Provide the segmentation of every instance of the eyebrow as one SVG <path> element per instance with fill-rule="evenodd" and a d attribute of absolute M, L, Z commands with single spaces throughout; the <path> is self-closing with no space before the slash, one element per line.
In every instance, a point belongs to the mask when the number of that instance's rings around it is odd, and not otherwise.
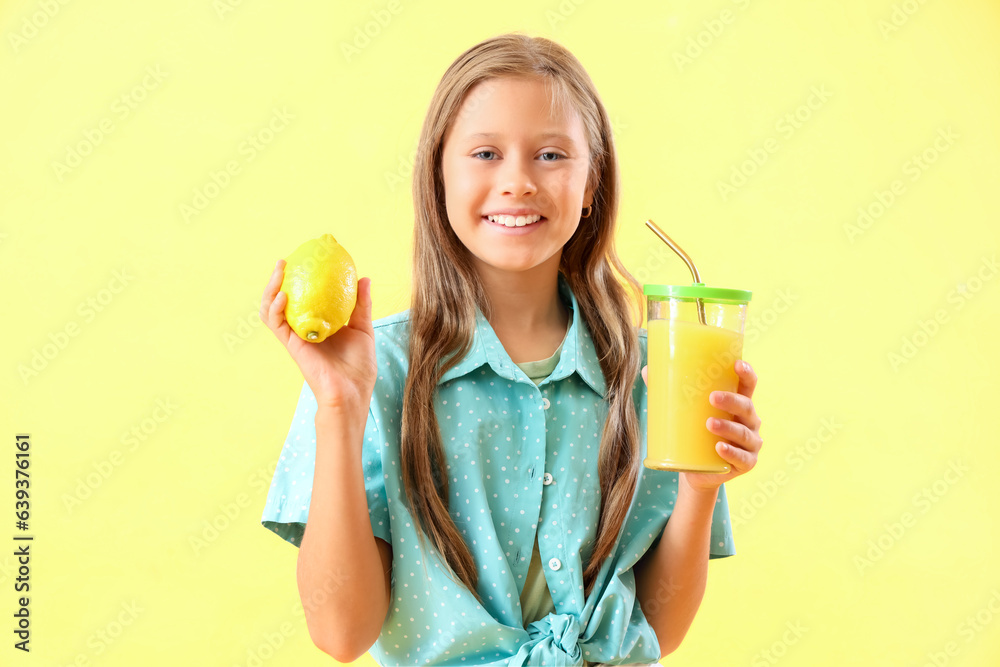
<path fill-rule="evenodd" d="M 555 132 L 548 132 L 537 135 L 537 138 L 543 139 L 546 138 L 554 138 L 561 139 L 569 143 L 573 144 L 575 143 L 571 137 L 563 133 Z M 469 138 L 495 138 L 501 135 L 494 133 L 480 132 L 469 135 Z"/>

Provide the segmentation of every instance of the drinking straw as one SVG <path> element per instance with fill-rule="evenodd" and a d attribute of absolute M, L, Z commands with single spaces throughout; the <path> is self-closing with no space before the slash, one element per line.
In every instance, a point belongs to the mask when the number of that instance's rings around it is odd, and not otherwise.
<path fill-rule="evenodd" d="M 651 220 L 646 220 L 646 225 L 686 263 L 697 285 L 703 285 L 696 266 L 686 252 L 673 241 Z M 706 324 L 706 319 L 703 302 L 700 298 L 696 298 L 699 317 L 700 324 Z"/>

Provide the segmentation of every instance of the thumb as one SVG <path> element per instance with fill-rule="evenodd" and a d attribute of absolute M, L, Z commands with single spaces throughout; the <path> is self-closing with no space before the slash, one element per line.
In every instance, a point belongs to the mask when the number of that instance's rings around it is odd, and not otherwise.
<path fill-rule="evenodd" d="M 358 283 L 357 300 L 348 324 L 352 328 L 364 332 L 374 337 L 371 314 L 372 310 L 372 302 L 370 292 L 370 286 L 371 282 L 370 278 L 365 277 L 360 279 Z"/>

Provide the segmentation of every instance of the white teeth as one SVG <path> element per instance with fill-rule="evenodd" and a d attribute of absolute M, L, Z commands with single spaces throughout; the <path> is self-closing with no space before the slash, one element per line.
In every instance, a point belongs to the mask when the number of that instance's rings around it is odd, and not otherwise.
<path fill-rule="evenodd" d="M 511 227 L 515 226 L 519 227 L 532 224 L 540 220 L 541 216 L 537 215 L 523 216 L 499 215 L 491 215 L 487 216 L 489 221 Z"/>

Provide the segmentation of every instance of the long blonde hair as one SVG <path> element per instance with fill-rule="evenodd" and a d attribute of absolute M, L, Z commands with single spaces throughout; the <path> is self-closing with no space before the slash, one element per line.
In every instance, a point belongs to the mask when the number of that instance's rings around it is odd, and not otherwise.
<path fill-rule="evenodd" d="M 539 77 L 546 86 L 557 109 L 571 103 L 583 120 L 590 148 L 588 186 L 594 190 L 593 211 L 563 248 L 559 270 L 568 281 L 593 340 L 607 386 L 608 414 L 602 436 L 598 459 L 601 504 L 596 541 L 582 573 L 587 597 L 604 560 L 611 554 L 630 505 L 641 466 L 638 421 L 632 395 L 641 357 L 636 328 L 642 321 L 643 298 L 639 284 L 623 266 L 613 247 L 620 183 L 610 121 L 591 79 L 577 59 L 567 49 L 545 38 L 509 33 L 485 40 L 462 53 L 445 72 L 433 96 L 421 133 L 413 170 L 415 225 L 409 345 L 409 369 L 405 384 L 401 432 L 401 463 L 405 493 L 422 542 L 429 537 L 454 574 L 483 603 L 477 592 L 478 572 L 471 552 L 448 510 L 448 481 L 442 439 L 434 408 L 437 381 L 469 352 L 474 339 L 476 306 L 489 321 L 491 312 L 488 296 L 471 262 L 470 254 L 451 228 L 447 218 L 441 162 L 443 140 L 468 91 L 483 80 L 504 76 Z M 632 302 L 616 271 L 632 291 Z"/>

